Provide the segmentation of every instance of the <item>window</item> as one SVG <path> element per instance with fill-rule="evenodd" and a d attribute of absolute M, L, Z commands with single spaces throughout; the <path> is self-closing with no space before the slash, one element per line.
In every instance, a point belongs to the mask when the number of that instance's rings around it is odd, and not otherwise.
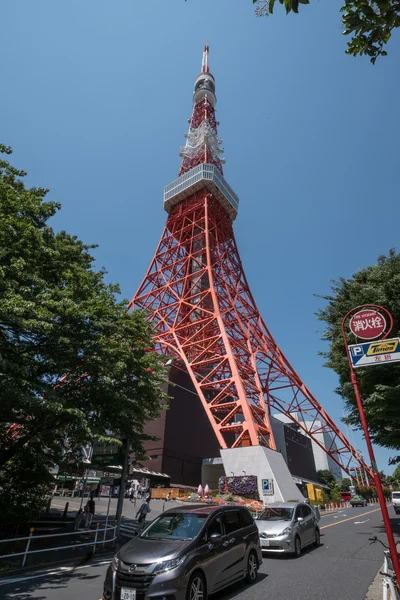
<path fill-rule="evenodd" d="M 228 511 L 230 512 L 226 512 L 224 516 L 225 520 L 226 530 L 227 534 L 233 533 L 242 527 L 239 511 Z"/>
<path fill-rule="evenodd" d="M 224 535 L 224 528 L 221 515 L 219 516 L 214 519 L 210 524 L 208 530 L 208 535 L 209 537 L 214 534 L 218 534 L 222 536 Z"/>
<path fill-rule="evenodd" d="M 207 515 L 203 514 L 183 513 L 168 513 L 158 517 L 140 537 L 157 540 L 174 540 L 193 539 L 199 534 L 204 524 L 207 519 Z"/>
<path fill-rule="evenodd" d="M 242 519 L 242 526 L 245 527 L 252 525 L 254 523 L 253 518 L 248 510 L 243 509 L 243 510 L 240 511 L 241 521 Z"/>
<path fill-rule="evenodd" d="M 304 518 L 305 518 L 311 515 L 311 509 L 309 506 L 305 505 L 304 505 L 300 507 L 300 516 Z"/>
<path fill-rule="evenodd" d="M 258 520 L 277 521 L 290 521 L 293 516 L 293 508 L 277 507 L 272 507 L 272 506 L 265 509 L 258 518 Z M 296 512 L 296 518 L 300 515 Z"/>

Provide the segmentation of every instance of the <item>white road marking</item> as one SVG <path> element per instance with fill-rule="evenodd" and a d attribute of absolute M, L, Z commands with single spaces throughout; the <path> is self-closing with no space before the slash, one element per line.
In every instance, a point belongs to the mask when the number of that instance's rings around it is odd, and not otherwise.
<path fill-rule="evenodd" d="M 355 521 L 354 524 L 362 524 L 370 520 L 368 519 L 364 521 Z"/>
<path fill-rule="evenodd" d="M 99 561 L 76 567 L 61 567 L 56 570 L 48 570 L 39 574 L 31 576 L 27 576 L 0 580 L 0 585 L 5 585 L 12 584 L 39 578 L 52 575 L 62 575 L 66 573 L 87 568 L 109 564 L 111 560 L 111 557 L 109 560 L 105 560 Z"/>

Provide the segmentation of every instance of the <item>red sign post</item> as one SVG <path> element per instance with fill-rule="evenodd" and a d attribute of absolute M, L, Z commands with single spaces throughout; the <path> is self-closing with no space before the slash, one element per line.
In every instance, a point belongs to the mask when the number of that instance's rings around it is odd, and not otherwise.
<path fill-rule="evenodd" d="M 350 320 L 350 329 L 355 336 L 365 340 L 374 339 L 381 335 L 384 340 L 389 334 L 393 326 L 393 317 L 385 308 L 374 305 L 363 305 L 350 310 L 343 319 L 342 324 L 342 333 L 346 349 L 350 370 L 351 378 L 367 446 L 379 501 L 387 536 L 394 569 L 397 581 L 400 582 L 400 565 L 394 538 L 390 523 L 387 507 L 370 437 L 362 402 L 358 386 L 357 378 L 351 360 L 345 328 L 345 323 L 352 313 L 354 313 Z"/>

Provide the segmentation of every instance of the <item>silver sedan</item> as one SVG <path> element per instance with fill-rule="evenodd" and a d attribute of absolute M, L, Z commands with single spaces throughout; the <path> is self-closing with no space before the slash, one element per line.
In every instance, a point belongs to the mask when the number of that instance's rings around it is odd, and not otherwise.
<path fill-rule="evenodd" d="M 318 546 L 320 543 L 320 531 L 318 525 L 319 513 L 307 504 L 303 502 L 289 502 L 287 503 L 274 503 L 266 507 L 255 521 L 259 531 L 261 548 L 264 553 L 264 551 L 280 553 L 293 553 L 296 557 L 300 556 L 302 549 L 312 544 Z"/>

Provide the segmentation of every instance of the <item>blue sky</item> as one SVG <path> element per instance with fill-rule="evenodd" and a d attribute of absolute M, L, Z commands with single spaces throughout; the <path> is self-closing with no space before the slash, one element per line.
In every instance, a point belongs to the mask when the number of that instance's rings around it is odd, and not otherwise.
<path fill-rule="evenodd" d="M 333 419 L 339 422 L 343 405 L 334 392 L 337 376 L 322 366 L 318 352 L 325 349 L 314 313 L 322 303 L 312 293 L 329 293 L 329 280 L 348 275 L 376 261 L 376 256 L 398 245 L 400 208 L 395 199 L 398 188 L 399 123 L 397 116 L 400 97 L 400 36 L 395 32 L 388 48 L 389 55 L 372 66 L 366 58 L 346 57 L 337 0 L 311 0 L 311 6 L 301 6 L 301 14 L 285 16 L 279 4 L 273 17 L 262 19 L 255 17 L 251 0 L 38 0 L 4 0 L 1 11 L 0 30 L 3 52 L 0 109 L 2 116 L 1 141 L 14 147 L 13 163 L 29 172 L 28 184 L 51 188 L 50 198 L 61 202 L 63 207 L 52 226 L 77 234 L 85 243 L 98 243 L 97 264 L 106 266 L 110 280 L 120 283 L 124 297 L 132 298 L 153 255 L 165 221 L 162 200 L 162 186 L 176 178 L 180 163 L 178 153 L 191 111 L 193 81 L 200 69 L 202 48 L 208 36 L 211 68 L 217 82 L 218 116 L 226 159 L 225 176 L 240 197 L 239 217 L 235 223 L 236 236 L 248 279 L 263 317 L 283 352 Z M 378 466 L 390 472 L 386 459 L 395 452 L 377 449 Z M 357 432 L 355 445 L 365 449 Z"/>

